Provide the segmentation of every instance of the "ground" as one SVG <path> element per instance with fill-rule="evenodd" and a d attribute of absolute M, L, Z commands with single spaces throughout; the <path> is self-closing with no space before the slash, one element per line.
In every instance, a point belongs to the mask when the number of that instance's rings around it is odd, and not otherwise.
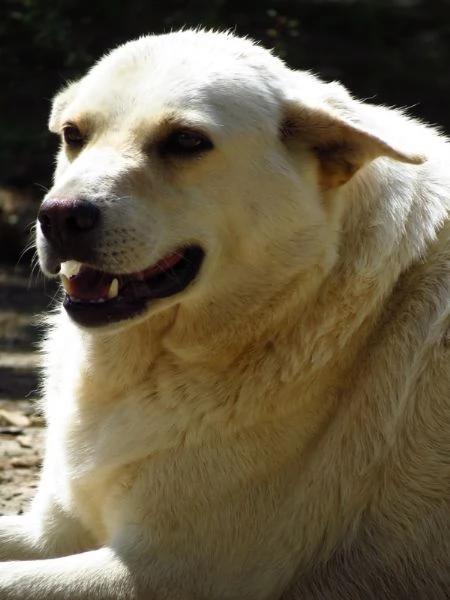
<path fill-rule="evenodd" d="M 43 452 L 44 436 L 44 420 L 38 406 L 39 366 L 40 359 L 37 347 L 38 340 L 42 334 L 42 328 L 39 324 L 39 317 L 51 306 L 55 291 L 55 286 L 44 282 L 41 275 L 31 276 L 30 268 L 23 266 L 0 266 L 0 514 L 18 514 L 25 509 L 35 490 Z"/>
<path fill-rule="evenodd" d="M 32 400 L 12 401 L 0 400 L 0 515 L 9 514 L 19 514 L 24 511 L 28 503 L 34 494 L 37 482 L 43 448 L 44 438 L 43 419 L 35 413 Z M 11 415 L 13 421 L 20 421 L 20 426 L 12 425 L 10 419 Z"/>

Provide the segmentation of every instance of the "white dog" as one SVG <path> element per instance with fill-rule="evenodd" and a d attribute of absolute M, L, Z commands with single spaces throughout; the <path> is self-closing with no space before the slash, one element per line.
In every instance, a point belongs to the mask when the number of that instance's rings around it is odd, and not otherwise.
<path fill-rule="evenodd" d="M 37 244 L 42 268 L 49 275 L 59 274 L 66 293 L 45 341 L 45 408 L 48 421 L 47 448 L 39 490 L 27 515 L 0 519 L 0 572 L 0 600 L 112 599 L 167 600 L 441 600 L 450 598 L 450 153 L 444 137 L 395 111 L 356 101 L 337 83 L 326 84 L 311 74 L 292 71 L 263 48 L 226 34 L 185 31 L 135 40 L 106 56 L 80 81 L 69 86 L 55 99 L 49 127 L 63 137 L 54 183 L 39 212 Z"/>

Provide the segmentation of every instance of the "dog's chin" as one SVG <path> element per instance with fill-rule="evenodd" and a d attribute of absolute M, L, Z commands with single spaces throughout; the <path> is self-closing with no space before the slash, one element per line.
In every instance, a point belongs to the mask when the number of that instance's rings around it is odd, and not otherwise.
<path fill-rule="evenodd" d="M 80 263 L 69 262 L 61 264 L 61 278 L 65 292 L 63 306 L 70 319 L 81 327 L 89 329 L 99 328 L 112 330 L 143 318 L 159 306 L 163 300 L 175 298 L 194 283 L 199 274 L 205 254 L 200 246 L 192 245 L 182 247 L 165 256 L 155 264 L 139 272 L 121 274 L 105 272 Z"/>

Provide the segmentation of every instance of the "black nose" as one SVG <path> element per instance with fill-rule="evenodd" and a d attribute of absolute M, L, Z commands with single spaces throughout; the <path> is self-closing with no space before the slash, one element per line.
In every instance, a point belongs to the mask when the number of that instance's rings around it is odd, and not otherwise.
<path fill-rule="evenodd" d="M 75 249 L 75 255 L 88 241 L 92 234 L 97 228 L 99 224 L 100 211 L 97 206 L 87 200 L 81 199 L 73 200 L 48 198 L 43 203 L 38 213 L 38 218 L 42 232 L 45 237 L 61 255 L 70 257 Z"/>

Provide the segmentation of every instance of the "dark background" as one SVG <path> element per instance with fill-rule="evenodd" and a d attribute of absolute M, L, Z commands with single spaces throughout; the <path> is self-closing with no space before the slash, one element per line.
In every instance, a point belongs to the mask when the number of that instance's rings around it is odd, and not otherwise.
<path fill-rule="evenodd" d="M 49 185 L 56 142 L 47 132 L 46 123 L 52 96 L 66 81 L 80 76 L 103 53 L 120 43 L 143 34 L 168 31 L 183 26 L 199 26 L 235 30 L 237 34 L 248 35 L 271 47 L 293 67 L 313 70 L 327 80 L 339 79 L 357 95 L 384 104 L 410 107 L 411 113 L 450 131 L 450 0 L 166 0 L 157 2 L 150 0 L 0 0 L 0 80 L 2 84 L 0 99 L 0 258 L 14 258 L 23 241 L 20 237 L 43 192 L 41 187 Z"/>

